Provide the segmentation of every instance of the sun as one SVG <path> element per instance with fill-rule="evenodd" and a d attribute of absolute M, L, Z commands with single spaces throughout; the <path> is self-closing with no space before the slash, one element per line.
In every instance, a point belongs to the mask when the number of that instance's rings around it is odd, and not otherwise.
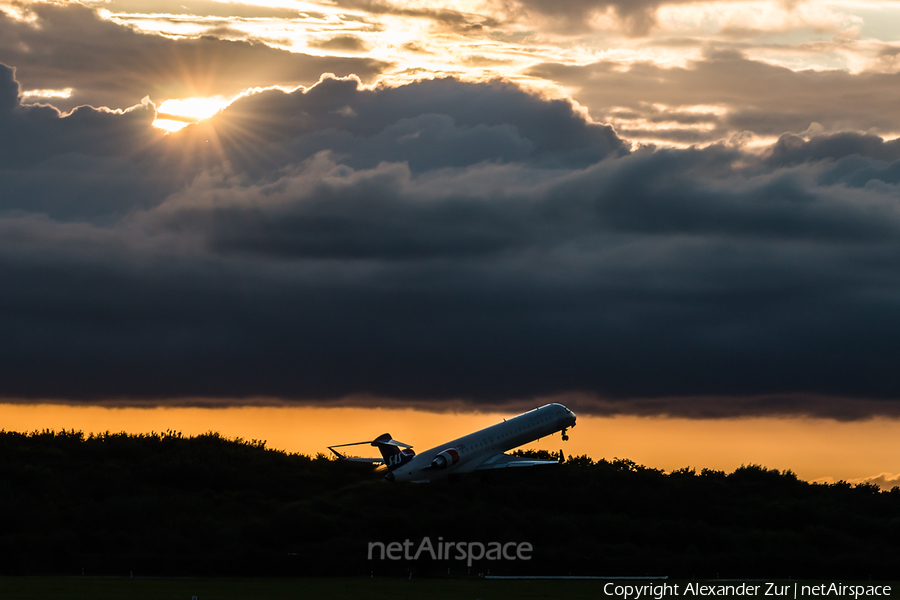
<path fill-rule="evenodd" d="M 163 102 L 157 109 L 157 118 L 153 121 L 153 126 L 168 132 L 177 131 L 189 125 L 214 115 L 230 104 L 233 99 L 222 96 L 214 96 L 179 99 L 170 99 Z"/>

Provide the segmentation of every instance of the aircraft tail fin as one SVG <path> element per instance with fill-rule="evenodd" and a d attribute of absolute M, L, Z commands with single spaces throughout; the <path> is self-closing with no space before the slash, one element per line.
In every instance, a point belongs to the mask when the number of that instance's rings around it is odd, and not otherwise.
<path fill-rule="evenodd" d="M 371 445 L 378 448 L 389 471 L 393 470 L 410 461 L 415 455 L 415 453 L 410 445 L 394 440 L 388 432 L 379 436 L 371 442 Z"/>

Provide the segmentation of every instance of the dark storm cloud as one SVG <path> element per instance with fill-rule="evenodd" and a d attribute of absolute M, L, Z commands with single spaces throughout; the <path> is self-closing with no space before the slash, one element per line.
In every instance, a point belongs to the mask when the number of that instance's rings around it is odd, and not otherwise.
<path fill-rule="evenodd" d="M 423 81 L 395 88 L 359 89 L 357 81 L 327 78 L 306 93 L 288 94 L 276 89 L 250 96 L 233 104 L 215 120 L 204 121 L 176 136 L 192 156 L 192 160 L 225 161 L 236 169 L 257 172 L 296 163 L 324 150 L 348 155 L 341 161 L 355 168 L 371 168 L 382 162 L 406 162 L 414 172 L 449 167 L 463 167 L 483 162 L 526 161 L 546 167 L 588 166 L 613 153 L 627 153 L 627 146 L 608 126 L 586 122 L 566 100 L 547 101 L 525 93 L 511 83 L 470 84 L 451 79 Z"/>
<path fill-rule="evenodd" d="M 900 110 L 893 98 L 900 82 L 900 74 L 867 73 L 853 74 L 846 71 L 796 71 L 750 60 L 731 52 L 713 52 L 685 67 L 668 68 L 648 63 L 636 63 L 626 68 L 609 61 L 580 66 L 547 63 L 533 67 L 529 74 L 558 82 L 575 90 L 574 98 L 589 109 L 595 119 L 606 122 L 615 119 L 617 114 L 646 121 L 618 127 L 622 134 L 635 138 L 664 138 L 683 143 L 699 143 L 725 139 L 738 132 L 749 131 L 758 135 L 779 136 L 784 132 L 803 133 L 814 123 L 819 123 L 827 133 L 845 130 L 895 133 Z M 685 122 L 685 108 L 694 106 L 707 107 L 712 105 L 726 109 L 722 115 L 706 109 L 697 116 L 711 125 L 705 131 Z M 659 132 L 657 124 L 670 121 L 675 126 Z"/>
<path fill-rule="evenodd" d="M 828 159 L 839 159 L 856 156 L 862 159 L 872 159 L 891 163 L 900 159 L 900 139 L 886 141 L 877 136 L 846 132 L 817 137 L 807 140 L 791 134 L 784 135 L 769 150 L 767 162 L 772 165 L 784 166 Z"/>
<path fill-rule="evenodd" d="M 606 416 L 625 415 L 652 416 L 668 416 L 695 419 L 724 419 L 755 415 L 790 417 L 806 416 L 831 419 L 844 422 L 858 420 L 861 416 L 874 417 L 900 418 L 900 404 L 892 399 L 877 399 L 838 397 L 807 393 L 734 396 L 722 395 L 612 399 L 574 393 L 540 399 L 563 403 L 577 413 Z"/>
<path fill-rule="evenodd" d="M 218 95 L 232 96 L 252 87 L 277 85 L 292 86 L 313 84 L 324 71 L 341 76 L 355 74 L 368 82 L 387 67 L 387 63 L 365 58 L 316 57 L 273 49 L 260 43 L 221 40 L 210 37 L 174 40 L 155 35 L 141 34 L 127 27 L 100 19 L 95 12 L 77 3 L 57 4 L 34 3 L 26 6 L 38 19 L 34 22 L 18 21 L 0 11 L 0 62 L 16 66 L 19 80 L 27 90 L 74 88 L 72 98 L 52 100 L 58 108 L 68 110 L 82 104 L 123 108 L 136 104 L 146 95 L 158 102 L 170 98 Z"/>
<path fill-rule="evenodd" d="M 153 103 L 145 102 L 125 110 L 98 109 L 87 106 L 79 107 L 64 119 L 56 108 L 46 105 L 19 105 L 20 88 L 14 77 L 14 70 L 0 63 L 0 124 L 3 128 L 4 140 L 0 147 L 0 159 L 5 168 L 31 164 L 52 156 L 75 152 L 93 155 L 104 155 L 115 156 L 126 150 L 133 152 L 162 138 L 161 133 L 153 130 L 150 126 L 156 115 Z"/>
<path fill-rule="evenodd" d="M 156 141 L 125 144 L 115 126 L 130 132 L 132 113 L 102 113 L 120 150 L 113 157 L 57 114 L 34 113 L 18 104 L 10 71 L 0 68 L 1 118 L 17 122 L 18 134 L 0 140 L 7 158 L 40 127 L 53 127 L 59 140 L 30 161 L 2 163 L 1 176 L 21 186 L 17 196 L 0 199 L 0 336 L 0 395 L 96 402 L 273 399 L 280 402 L 401 402 L 492 407 L 562 397 L 586 412 L 704 416 L 756 414 L 809 414 L 846 419 L 897 413 L 900 312 L 900 216 L 892 144 L 865 136 L 789 141 L 759 159 L 730 147 L 630 152 L 609 128 L 587 122 L 566 102 L 544 100 L 503 82 L 472 84 L 450 79 L 364 90 L 353 80 L 325 79 L 305 92 L 268 91 L 242 99 L 211 120 Z M 122 187 L 84 184 L 83 175 L 114 159 L 121 162 Z"/>
<path fill-rule="evenodd" d="M 96 109 L 88 106 L 79 107 L 65 117 L 51 105 L 19 105 L 19 87 L 13 76 L 14 70 L 0 63 L 0 187 L 3 191 L 0 211 L 23 211 L 27 213 L 48 215 L 56 219 L 109 219 L 111 214 L 121 216 L 139 207 L 158 203 L 160 194 L 171 193 L 180 184 L 159 176 L 159 145 L 165 140 L 162 132 L 150 126 L 156 115 L 154 104 L 146 102 L 125 110 Z"/>

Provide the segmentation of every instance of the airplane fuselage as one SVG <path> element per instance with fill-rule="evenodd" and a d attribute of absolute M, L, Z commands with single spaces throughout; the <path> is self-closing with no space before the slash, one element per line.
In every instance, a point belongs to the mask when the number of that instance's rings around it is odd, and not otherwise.
<path fill-rule="evenodd" d="M 424 482 L 453 473 L 467 473 L 485 467 L 486 462 L 495 459 L 504 452 L 565 429 L 575 425 L 576 417 L 566 406 L 554 403 L 543 406 L 415 455 L 410 461 L 392 470 L 387 477 L 392 481 Z"/>

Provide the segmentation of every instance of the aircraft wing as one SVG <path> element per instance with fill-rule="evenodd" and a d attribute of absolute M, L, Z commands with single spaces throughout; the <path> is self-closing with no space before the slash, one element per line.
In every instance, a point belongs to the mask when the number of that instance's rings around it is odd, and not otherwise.
<path fill-rule="evenodd" d="M 518 457 L 500 453 L 489 458 L 484 462 L 478 466 L 475 470 L 483 470 L 496 469 L 510 467 L 522 467 L 553 464 L 559 464 L 559 461 L 549 460 L 540 460 L 530 459 L 522 457 Z"/>

